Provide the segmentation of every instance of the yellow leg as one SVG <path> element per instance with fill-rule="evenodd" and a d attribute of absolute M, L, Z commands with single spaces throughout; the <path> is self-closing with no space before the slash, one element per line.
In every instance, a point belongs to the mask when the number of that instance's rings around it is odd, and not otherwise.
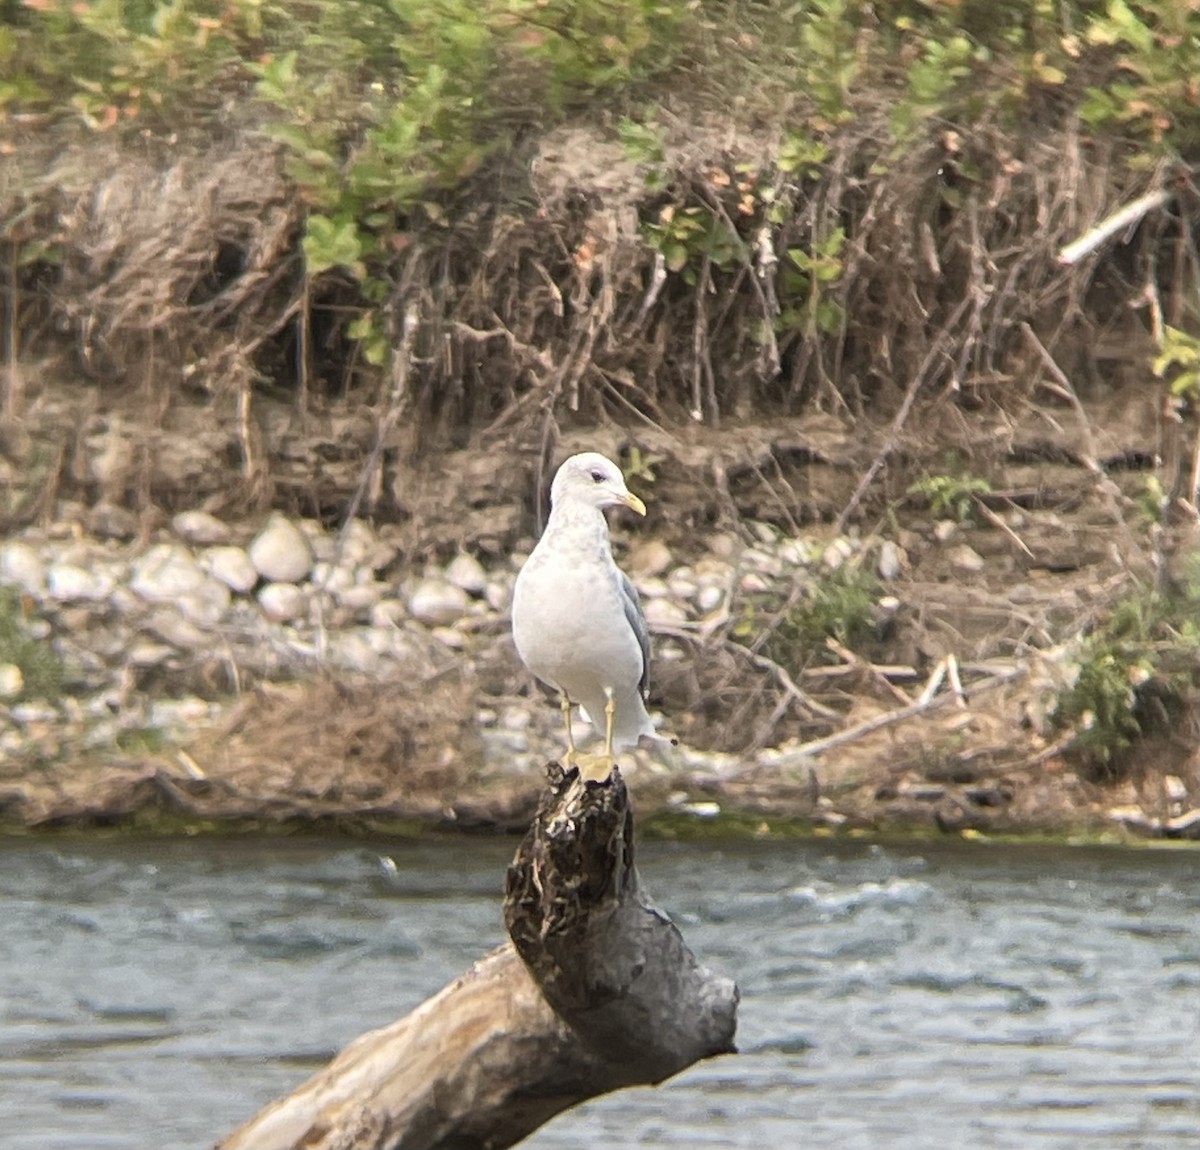
<path fill-rule="evenodd" d="M 605 738 L 603 758 L 607 770 L 611 771 L 613 760 L 613 734 L 615 710 L 613 695 L 611 688 L 605 688 L 606 701 L 605 710 Z"/>
<path fill-rule="evenodd" d="M 571 704 L 570 700 L 565 692 L 560 691 L 560 704 L 566 735 L 567 750 L 565 766 L 569 768 L 575 765 L 577 756 L 573 740 L 571 720 Z"/>

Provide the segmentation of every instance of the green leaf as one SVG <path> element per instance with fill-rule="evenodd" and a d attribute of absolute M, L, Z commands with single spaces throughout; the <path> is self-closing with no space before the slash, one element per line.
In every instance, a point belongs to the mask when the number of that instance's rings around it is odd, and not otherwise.
<path fill-rule="evenodd" d="M 352 272 L 358 280 L 365 278 L 366 272 L 361 260 L 363 247 L 355 221 L 351 219 L 336 220 L 325 215 L 315 214 L 309 216 L 306 222 L 306 231 L 302 244 L 308 275 L 316 275 L 335 267 L 342 267 Z"/>

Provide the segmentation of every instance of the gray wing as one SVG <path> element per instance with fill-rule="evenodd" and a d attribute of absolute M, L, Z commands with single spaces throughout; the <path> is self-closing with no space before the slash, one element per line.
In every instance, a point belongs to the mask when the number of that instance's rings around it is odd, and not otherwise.
<path fill-rule="evenodd" d="M 647 695 L 649 684 L 650 638 L 637 589 L 623 571 L 618 571 L 621 577 L 622 597 L 625 616 L 638 641 L 642 656 L 642 670 L 639 682 L 639 692 L 644 699 Z"/>

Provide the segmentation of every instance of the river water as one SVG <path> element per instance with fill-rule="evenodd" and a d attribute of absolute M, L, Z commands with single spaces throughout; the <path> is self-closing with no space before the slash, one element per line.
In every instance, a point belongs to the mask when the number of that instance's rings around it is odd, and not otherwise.
<path fill-rule="evenodd" d="M 700 1064 L 660 1088 L 619 1092 L 560 1115 L 524 1144 L 537 1150 L 658 1147 L 1083 1150 L 1200 1147 L 1200 852 L 952 844 L 883 847 L 815 842 L 783 845 L 650 845 L 639 853 L 643 881 L 704 961 L 735 975 L 742 989 L 738 1055 Z M 0 843 L 0 1146 L 8 1150 L 161 1150 L 204 1146 L 313 1071 L 354 1035 L 404 1014 L 502 939 L 499 892 L 512 841 L 359 842 L 46 840 Z"/>

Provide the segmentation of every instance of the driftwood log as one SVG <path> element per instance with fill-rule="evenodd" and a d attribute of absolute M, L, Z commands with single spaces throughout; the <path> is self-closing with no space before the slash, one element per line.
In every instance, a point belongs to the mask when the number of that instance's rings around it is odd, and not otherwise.
<path fill-rule="evenodd" d="M 518 1142 L 555 1114 L 587 1098 L 630 1085 L 658 1083 L 702 1058 L 733 1051 L 738 991 L 733 981 L 699 966 L 672 921 L 646 901 L 634 865 L 633 824 L 626 788 L 617 770 L 602 784 L 552 766 L 550 785 L 508 872 L 504 912 L 510 940 L 403 1019 L 353 1040 L 331 1063 L 282 1099 L 277 1099 L 219 1143 L 218 1150 L 498 1150 Z"/>

